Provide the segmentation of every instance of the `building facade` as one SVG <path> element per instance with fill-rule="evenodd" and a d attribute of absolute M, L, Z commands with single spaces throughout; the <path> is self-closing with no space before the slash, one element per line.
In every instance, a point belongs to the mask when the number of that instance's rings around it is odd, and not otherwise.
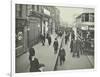
<path fill-rule="evenodd" d="M 76 18 L 76 25 L 74 25 L 78 28 L 77 29 L 79 36 L 82 36 L 79 38 L 87 37 L 88 39 L 88 36 L 86 36 L 89 30 L 94 31 L 94 9 L 87 9 L 82 12 L 84 13 L 82 13 L 78 16 Z M 82 30 L 86 32 L 83 34 L 81 34 L 83 33 L 79 31 L 80 28 Z M 93 34 L 95 33 L 92 33 L 92 39 L 94 35 Z M 86 34 L 86 35 L 85 36 L 85 34 Z"/>
<path fill-rule="evenodd" d="M 15 18 L 16 24 L 16 55 L 19 55 L 23 53 L 24 52 L 28 51 L 28 47 L 29 48 L 36 44 L 40 41 L 40 35 L 42 34 L 46 36 L 47 33 L 51 33 L 49 34 L 53 33 L 54 30 L 55 32 L 55 25 L 56 27 L 59 23 L 59 19 L 57 18 L 59 14 L 57 10 L 59 10 L 54 7 L 55 6 L 49 6 L 35 5 L 19 4 L 14 5 L 16 6 L 16 20 Z"/>

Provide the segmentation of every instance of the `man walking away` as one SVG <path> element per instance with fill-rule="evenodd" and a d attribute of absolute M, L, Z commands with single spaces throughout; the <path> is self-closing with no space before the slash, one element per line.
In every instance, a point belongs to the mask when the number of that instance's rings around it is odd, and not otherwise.
<path fill-rule="evenodd" d="M 70 50 L 71 48 L 70 52 L 73 52 L 73 42 L 74 40 L 72 38 L 70 45 Z"/>
<path fill-rule="evenodd" d="M 55 40 L 53 44 L 54 50 L 55 55 L 56 54 L 58 49 L 58 41 L 56 37 Z"/>
<path fill-rule="evenodd" d="M 68 38 L 67 33 L 65 36 L 65 44 L 67 44 Z"/>
<path fill-rule="evenodd" d="M 64 64 L 65 60 L 65 57 L 66 55 L 64 47 L 63 49 L 62 47 L 59 51 L 60 63 L 61 66 L 63 62 Z"/>
<path fill-rule="evenodd" d="M 49 34 L 47 40 L 48 38 L 48 43 L 50 47 L 51 44 L 51 36 Z"/>
<path fill-rule="evenodd" d="M 73 42 L 75 39 L 75 35 L 73 30 L 71 33 L 71 44 L 70 45 L 71 51 L 72 53 L 74 48 L 73 47 Z"/>

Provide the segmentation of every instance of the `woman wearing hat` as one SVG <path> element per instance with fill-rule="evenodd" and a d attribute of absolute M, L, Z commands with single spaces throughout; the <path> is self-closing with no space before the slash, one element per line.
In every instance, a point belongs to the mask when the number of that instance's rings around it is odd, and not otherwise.
<path fill-rule="evenodd" d="M 30 66 L 30 72 L 41 72 L 42 69 L 40 68 L 45 66 L 43 65 L 45 64 L 39 64 L 39 62 L 37 58 L 35 56 L 35 52 L 34 48 L 30 48 L 29 53 Z"/>

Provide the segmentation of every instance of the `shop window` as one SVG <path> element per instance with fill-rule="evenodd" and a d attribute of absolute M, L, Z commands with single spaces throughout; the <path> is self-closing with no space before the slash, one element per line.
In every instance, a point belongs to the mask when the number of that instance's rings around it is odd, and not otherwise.
<path fill-rule="evenodd" d="M 22 45 L 23 45 L 23 28 L 21 27 L 18 28 L 17 26 L 16 31 L 16 47 L 18 47 Z"/>

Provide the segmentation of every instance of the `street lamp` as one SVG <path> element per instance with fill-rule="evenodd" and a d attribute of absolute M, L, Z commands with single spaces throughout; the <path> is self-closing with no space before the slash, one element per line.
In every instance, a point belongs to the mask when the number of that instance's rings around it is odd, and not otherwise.
<path fill-rule="evenodd" d="M 29 52 L 29 30 L 30 32 L 29 23 L 29 17 L 27 15 L 27 47 Z"/>

